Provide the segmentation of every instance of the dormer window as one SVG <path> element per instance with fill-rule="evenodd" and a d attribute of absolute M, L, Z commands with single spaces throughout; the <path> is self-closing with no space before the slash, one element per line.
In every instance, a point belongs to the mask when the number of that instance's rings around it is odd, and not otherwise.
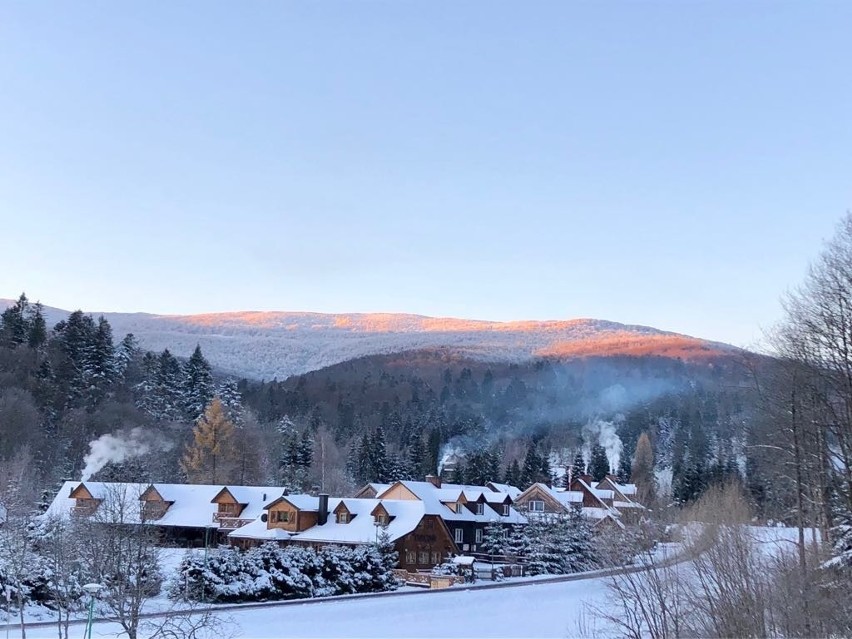
<path fill-rule="evenodd" d="M 544 500 L 531 500 L 529 503 L 529 508 L 530 512 L 544 512 Z"/>
<path fill-rule="evenodd" d="M 386 514 L 380 513 L 378 514 L 377 514 L 375 518 L 376 520 L 376 524 L 381 525 L 387 525 L 388 523 L 388 518 Z"/>
<path fill-rule="evenodd" d="M 276 523 L 288 523 L 290 520 L 290 511 L 274 511 L 273 514 L 273 521 Z"/>
<path fill-rule="evenodd" d="M 510 512 L 510 508 L 509 504 L 503 504 L 502 511 L 502 515 L 505 516 L 509 516 Z"/>
<path fill-rule="evenodd" d="M 459 514 L 463 513 L 463 509 L 464 507 L 462 503 L 458 502 L 457 504 L 456 502 L 456 513 Z"/>
<path fill-rule="evenodd" d="M 337 513 L 337 523 L 341 524 L 345 524 L 349 523 L 350 519 L 350 514 L 345 511 L 341 511 Z"/>
<path fill-rule="evenodd" d="M 479 515 L 483 515 L 484 513 L 484 504 L 480 503 L 476 503 L 476 514 Z"/>

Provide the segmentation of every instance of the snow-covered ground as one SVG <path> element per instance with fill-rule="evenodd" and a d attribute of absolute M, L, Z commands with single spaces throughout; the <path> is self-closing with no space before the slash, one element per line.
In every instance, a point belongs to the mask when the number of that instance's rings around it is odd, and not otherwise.
<path fill-rule="evenodd" d="M 317 603 L 300 603 L 219 613 L 220 618 L 228 623 L 235 636 L 250 639 L 293 637 L 330 638 L 445 637 L 574 637 L 580 634 L 578 624 L 589 621 L 584 611 L 584 604 L 602 605 L 606 596 L 605 578 L 569 582 L 547 583 L 495 589 L 451 589 L 408 596 L 339 599 Z M 116 637 L 119 631 L 116 625 L 97 623 L 94 628 L 92 637 Z M 27 636 L 32 639 L 56 637 L 55 628 L 28 629 Z"/>

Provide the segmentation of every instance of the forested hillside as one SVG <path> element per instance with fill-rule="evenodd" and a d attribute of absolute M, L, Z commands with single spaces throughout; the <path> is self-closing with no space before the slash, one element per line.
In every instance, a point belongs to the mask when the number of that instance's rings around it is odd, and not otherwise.
<path fill-rule="evenodd" d="M 387 313 L 335 314 L 280 312 L 233 312 L 195 315 L 156 315 L 144 313 L 93 313 L 105 318 L 117 334 L 133 333 L 143 348 L 157 352 L 167 349 L 179 356 L 188 357 L 199 344 L 216 369 L 232 375 L 253 379 L 278 380 L 365 356 L 416 350 L 446 349 L 478 360 L 523 363 L 542 357 L 570 357 L 604 355 L 657 355 L 693 360 L 733 352 L 733 347 L 645 326 L 627 325 L 602 320 L 532 321 L 496 322 Z M 43 313 L 51 325 L 67 316 L 69 312 L 46 306 Z M 0 309 L 15 302 L 0 299 Z"/>
<path fill-rule="evenodd" d="M 217 481 L 279 483 L 298 489 L 319 488 L 345 494 L 364 482 L 419 476 L 441 469 L 460 481 L 479 482 L 497 478 L 521 485 L 537 480 L 558 481 L 563 467 L 603 459 L 604 468 L 628 476 L 639 435 L 648 433 L 661 495 L 673 501 L 690 501 L 716 477 L 748 475 L 757 500 L 780 518 L 789 508 L 776 494 L 775 469 L 759 463 L 748 443 L 757 420 L 753 396 L 753 376 L 746 359 L 737 351 L 690 359 L 643 355 L 596 357 L 542 357 L 527 363 L 485 362 L 447 350 L 422 350 L 357 359 L 278 382 L 239 381 L 217 375 L 198 346 L 189 358 L 178 359 L 167 349 L 157 353 L 142 351 L 133 335 L 114 336 L 109 321 L 77 311 L 50 327 L 41 308 L 22 297 L 0 318 L 0 448 L 5 486 L 35 476 L 34 486 L 50 488 L 62 479 L 87 474 L 137 480 L 179 481 L 188 478 L 187 452 L 197 438 L 192 429 L 214 396 L 221 399 L 230 430 Z"/>

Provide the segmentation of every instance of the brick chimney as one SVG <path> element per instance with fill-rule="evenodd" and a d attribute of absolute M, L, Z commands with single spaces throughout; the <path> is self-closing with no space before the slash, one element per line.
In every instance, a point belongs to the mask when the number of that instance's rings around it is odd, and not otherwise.
<path fill-rule="evenodd" d="M 430 474 L 425 476 L 425 480 L 430 483 L 434 485 L 435 487 L 441 489 L 442 481 L 440 476 Z"/>

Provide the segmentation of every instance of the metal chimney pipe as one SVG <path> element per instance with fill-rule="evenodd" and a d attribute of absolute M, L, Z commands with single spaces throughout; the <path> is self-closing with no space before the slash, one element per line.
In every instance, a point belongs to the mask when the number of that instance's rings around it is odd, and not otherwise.
<path fill-rule="evenodd" d="M 318 525 L 323 525 L 327 522 L 328 514 L 328 508 L 329 494 L 320 493 L 318 497 L 319 501 L 318 510 Z"/>

